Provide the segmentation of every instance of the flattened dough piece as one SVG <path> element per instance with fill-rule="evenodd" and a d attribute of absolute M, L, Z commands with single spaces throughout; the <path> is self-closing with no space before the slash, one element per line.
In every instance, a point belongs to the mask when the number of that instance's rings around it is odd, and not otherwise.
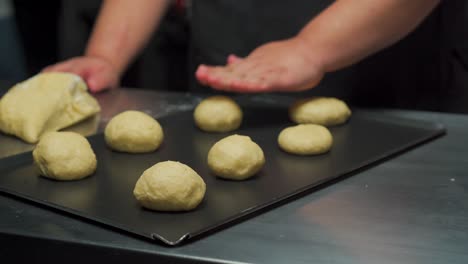
<path fill-rule="evenodd" d="M 235 130 L 241 125 L 243 114 L 241 109 L 235 101 L 226 96 L 213 96 L 205 99 L 198 104 L 194 111 L 194 119 L 196 124 L 201 130 L 209 132 L 227 132 Z"/>
<path fill-rule="evenodd" d="M 287 152 L 292 154 L 303 155 L 312 155 L 321 154 L 329 151 L 333 143 L 333 139 L 331 134 L 327 128 L 323 126 L 319 125 L 311 124 L 301 124 L 295 126 L 284 128 L 280 133 L 278 137 L 278 143 L 281 149 Z"/>
<path fill-rule="evenodd" d="M 214 174 L 222 178 L 234 180 L 245 180 L 255 175 L 261 170 L 265 163 L 265 159 L 263 151 L 260 147 L 247 136 L 237 135 L 231 135 L 220 140 L 212 146 L 208 154 L 208 165 Z"/>
<path fill-rule="evenodd" d="M 99 112 L 100 108 L 98 103 L 87 91 L 87 87 L 85 83 L 79 76 L 68 73 L 41 73 L 23 82 L 19 83 L 10 89 L 0 101 L 0 130 L 7 134 L 14 135 L 29 143 L 36 143 L 42 135 L 48 132 L 59 130 L 77 123 Z"/>
<path fill-rule="evenodd" d="M 157 120 L 145 113 L 138 111 L 130 110 L 121 113 L 113 117 L 107 125 L 105 129 L 105 139 L 108 146 L 116 151 L 132 153 L 143 153 L 155 151 L 161 144 L 164 138 L 164 134 L 162 128 Z"/>
<path fill-rule="evenodd" d="M 135 197 L 142 206 L 151 210 L 166 211 L 187 211 L 196 208 L 201 202 L 205 194 L 206 188 L 205 182 L 193 169 L 186 165 L 179 162 L 171 161 L 165 161 L 156 164 L 143 172 L 136 184 L 133 193 Z"/>
<path fill-rule="evenodd" d="M 78 180 L 86 177 L 92 174 L 96 170 L 97 162 L 96 157 L 87 139 L 82 135 L 72 132 L 49 132 L 43 136 L 33 151 L 33 156 L 34 162 L 40 171 L 41 175 L 50 178 L 63 181 Z"/>
<path fill-rule="evenodd" d="M 300 99 L 291 106 L 289 112 L 290 118 L 293 122 L 301 124 L 317 124 L 327 126 L 339 125 L 347 121 L 351 115 L 351 111 L 344 101 L 331 97 L 312 97 L 310 98 Z"/>

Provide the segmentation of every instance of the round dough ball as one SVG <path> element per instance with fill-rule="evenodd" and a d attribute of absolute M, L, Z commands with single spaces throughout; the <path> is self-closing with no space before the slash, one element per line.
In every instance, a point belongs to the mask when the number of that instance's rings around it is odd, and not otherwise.
<path fill-rule="evenodd" d="M 165 161 L 156 164 L 143 172 L 136 184 L 133 193 L 135 197 L 143 207 L 153 210 L 164 211 L 187 211 L 195 208 L 202 202 L 206 189 L 206 185 L 202 178 L 192 169 L 188 166 L 179 162 L 171 161 Z"/>
<path fill-rule="evenodd" d="M 82 135 L 72 132 L 52 132 L 44 134 L 33 151 L 33 157 L 35 165 L 39 168 L 41 175 L 52 179 L 68 181 L 82 179 L 92 174 L 96 170 L 97 164 L 96 156 L 93 151 L 87 139 Z"/>
<path fill-rule="evenodd" d="M 333 143 L 333 139 L 331 134 L 327 128 L 323 126 L 319 125 L 311 124 L 302 124 L 294 126 L 285 128 L 280 133 L 278 137 L 278 143 L 281 149 L 289 153 L 301 155 L 308 155 L 321 154 L 329 151 Z"/>
<path fill-rule="evenodd" d="M 164 138 L 163 130 L 158 122 L 153 118 L 147 114 L 139 111 L 134 111 L 132 110 L 123 112 L 113 117 L 107 125 L 104 132 L 107 145 L 114 150 L 123 152 L 134 153 L 143 153 L 155 151 L 161 144 Z"/>
<path fill-rule="evenodd" d="M 240 106 L 233 100 L 226 96 L 212 96 L 201 101 L 195 109 L 194 114 L 194 119 L 197 126 L 202 130 L 208 132 L 228 132 L 237 129 L 241 124 L 243 115 Z"/>
<path fill-rule="evenodd" d="M 251 177 L 261 170 L 265 162 L 264 154 L 261 148 L 247 136 L 236 135 L 232 135 L 222 139 L 213 145 L 208 154 L 208 165 L 214 174 L 222 178 L 236 180 L 243 180 Z"/>
<path fill-rule="evenodd" d="M 351 115 L 351 111 L 345 102 L 336 98 L 328 97 L 313 97 L 299 100 L 292 105 L 289 112 L 291 120 L 296 123 L 303 124 L 312 123 L 327 126 L 331 126 L 341 124 L 347 121 Z"/>

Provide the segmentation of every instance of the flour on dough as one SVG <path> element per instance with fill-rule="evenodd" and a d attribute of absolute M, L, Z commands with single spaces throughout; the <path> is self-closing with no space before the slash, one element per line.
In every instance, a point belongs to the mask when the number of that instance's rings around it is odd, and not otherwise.
<path fill-rule="evenodd" d="M 3 133 L 14 135 L 29 143 L 36 143 L 40 138 L 45 133 L 62 129 L 77 123 L 89 117 L 94 115 L 100 111 L 100 107 L 98 103 L 87 91 L 87 87 L 85 83 L 79 76 L 68 73 L 40 73 L 25 81 L 17 84 L 6 93 L 0 101 L 0 129 Z"/>
<path fill-rule="evenodd" d="M 114 150 L 122 152 L 135 153 L 143 153 L 155 151 L 162 144 L 164 137 L 163 129 L 157 120 L 145 113 L 139 111 L 129 110 L 130 111 L 125 111 L 113 117 L 106 126 L 104 133 L 107 145 Z"/>
<path fill-rule="evenodd" d="M 312 155 L 321 154 L 329 151 L 333 143 L 333 139 L 332 135 L 327 128 L 321 125 L 309 124 L 300 124 L 295 126 L 284 128 L 280 133 L 278 137 L 278 143 L 281 149 L 287 152 L 292 154 L 303 155 Z"/>
<path fill-rule="evenodd" d="M 234 180 L 245 180 L 255 175 L 261 170 L 265 163 L 265 159 L 263 151 L 258 144 L 252 141 L 250 137 L 239 135 L 233 135 L 224 138 L 215 143 L 209 151 L 208 154 L 208 165 L 214 174 L 222 178 Z"/>
<path fill-rule="evenodd" d="M 235 101 L 226 96 L 213 96 L 205 99 L 197 105 L 194 111 L 194 120 L 196 124 L 201 130 L 209 132 L 227 132 L 235 130 L 241 125 L 243 114 L 241 109 Z"/>
<path fill-rule="evenodd" d="M 312 98 L 307 98 L 296 101 L 290 108 L 289 112 L 291 120 L 296 123 L 303 124 L 317 124 L 325 126 L 329 126 L 338 125 L 346 122 L 351 115 L 351 111 L 344 101 L 331 97 L 310 97 Z"/>
<path fill-rule="evenodd" d="M 173 161 L 164 161 L 156 164 L 143 172 L 136 184 L 133 193 L 138 202 L 144 207 L 148 209 L 162 211 L 186 211 L 194 209 L 201 203 L 204 197 L 206 189 L 206 185 L 202 178 L 190 167 L 179 162 Z"/>
<path fill-rule="evenodd" d="M 96 156 L 91 147 L 87 139 L 83 136 L 74 132 L 49 132 L 43 136 L 33 151 L 33 156 L 34 162 L 39 169 L 40 174 L 48 178 L 65 181 L 81 179 L 91 175 L 96 170 L 97 164 Z"/>

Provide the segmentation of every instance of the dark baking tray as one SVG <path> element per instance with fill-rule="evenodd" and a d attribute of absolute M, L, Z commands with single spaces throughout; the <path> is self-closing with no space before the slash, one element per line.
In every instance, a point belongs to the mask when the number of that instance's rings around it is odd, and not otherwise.
<path fill-rule="evenodd" d="M 247 108 L 242 128 L 234 133 L 250 135 L 264 150 L 266 158 L 266 165 L 259 175 L 247 181 L 237 182 L 218 179 L 209 172 L 206 163 L 207 152 L 214 142 L 232 133 L 212 134 L 201 132 L 193 125 L 192 112 L 184 112 L 159 119 L 165 131 L 165 140 L 161 148 L 154 153 L 133 155 L 110 151 L 106 146 L 102 134 L 96 135 L 89 138 L 98 159 L 98 168 L 94 175 L 83 180 L 72 182 L 59 182 L 40 177 L 32 163 L 31 153 L 26 153 L 0 160 L 0 190 L 23 198 L 104 224 L 171 245 L 178 245 L 190 239 L 216 230 L 257 214 L 307 192 L 318 185 L 352 172 L 401 152 L 444 133 L 444 129 L 441 125 L 375 115 L 369 112 L 355 110 L 353 116 L 347 124 L 331 128 L 334 139 L 333 149 L 325 155 L 303 157 L 291 155 L 283 152 L 277 147 L 277 136 L 281 129 L 290 124 L 285 109 L 257 105 Z M 179 213 L 155 212 L 143 209 L 138 205 L 132 193 L 136 181 L 143 171 L 157 162 L 166 160 L 177 160 L 190 166 L 203 177 L 207 185 L 207 193 L 201 205 L 194 211 Z"/>

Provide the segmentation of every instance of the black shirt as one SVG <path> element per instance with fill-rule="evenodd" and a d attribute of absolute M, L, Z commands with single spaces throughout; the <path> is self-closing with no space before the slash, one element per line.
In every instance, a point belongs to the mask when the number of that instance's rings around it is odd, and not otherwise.
<path fill-rule="evenodd" d="M 367 106 L 411 108 L 431 110 L 440 110 L 440 100 L 442 92 L 440 38 L 440 10 L 436 10 L 417 30 L 395 45 L 352 66 L 334 73 L 329 73 L 318 87 L 304 93 L 308 94 L 336 96 L 344 99 L 356 105 Z M 245 56 L 258 46 L 266 42 L 294 37 L 311 19 L 335 1 L 319 0 L 264 0 L 195 0 L 192 4 L 191 39 L 191 62 L 190 73 L 192 77 L 198 64 L 220 65 L 225 64 L 226 57 L 232 53 L 241 56 Z M 193 79 L 193 88 L 197 91 L 209 91 L 208 87 L 203 88 Z M 301 93 L 297 96 L 307 96 Z"/>

